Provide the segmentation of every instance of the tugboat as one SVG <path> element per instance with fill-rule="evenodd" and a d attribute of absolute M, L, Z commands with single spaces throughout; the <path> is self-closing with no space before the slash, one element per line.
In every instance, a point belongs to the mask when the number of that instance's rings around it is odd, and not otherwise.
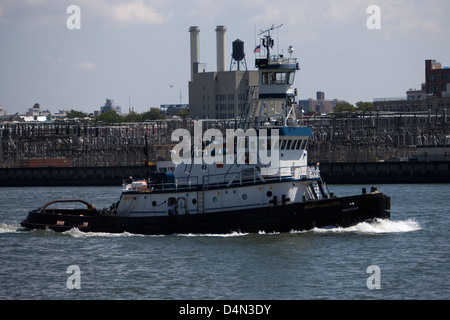
<path fill-rule="evenodd" d="M 264 232 L 268 233 L 298 231 L 330 226 L 348 227 L 368 220 L 390 218 L 390 198 L 373 187 L 369 193 L 364 188 L 361 195 L 337 197 L 330 192 L 321 177 L 319 166 L 308 166 L 307 153 L 308 140 L 312 135 L 311 128 L 302 126 L 295 116 L 292 105 L 297 91 L 293 87 L 295 73 L 300 69 L 296 59 L 292 58 L 293 48 L 289 47 L 290 58 L 270 54 L 274 42 L 271 33 L 276 27 L 262 32 L 261 45 L 265 50 L 266 56 L 255 60 L 259 73 L 259 87 L 250 87 L 239 128 L 224 142 L 217 130 L 210 134 L 211 141 L 196 142 L 191 149 L 191 139 L 185 139 L 172 151 L 178 154 L 172 158 L 176 164 L 173 172 L 149 173 L 145 179 L 124 181 L 121 199 L 109 207 L 99 210 L 84 200 L 73 199 L 53 200 L 38 209 L 30 211 L 26 219 L 20 223 L 26 229 L 50 229 L 56 231 L 65 231 L 75 228 L 85 232 L 128 233 L 151 235 L 184 234 L 223 234 L 235 232 L 250 233 Z M 282 109 L 282 118 L 261 121 L 262 105 L 266 100 L 279 102 Z M 86 208 L 52 208 L 55 203 L 80 203 Z M 186 137 L 187 132 L 178 137 Z M 199 121 L 197 126 L 202 129 Z"/>

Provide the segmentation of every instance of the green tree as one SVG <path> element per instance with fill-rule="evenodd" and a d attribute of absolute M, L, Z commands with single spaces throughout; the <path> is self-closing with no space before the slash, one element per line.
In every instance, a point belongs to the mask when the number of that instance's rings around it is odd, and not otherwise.
<path fill-rule="evenodd" d="M 181 110 L 179 111 L 178 111 L 176 115 L 182 118 L 183 119 L 185 119 L 189 117 L 189 111 L 185 110 Z"/>
<path fill-rule="evenodd" d="M 118 123 L 123 121 L 123 118 L 114 110 L 109 110 L 96 117 L 96 120 L 110 123 Z"/>
<path fill-rule="evenodd" d="M 165 115 L 163 114 L 161 114 L 160 110 L 157 108 L 151 108 L 150 111 L 148 111 L 142 114 L 142 120 L 140 121 L 151 120 L 165 119 Z"/>
<path fill-rule="evenodd" d="M 77 111 L 73 109 L 71 109 L 67 114 L 67 118 L 71 119 L 78 118 L 83 118 L 88 117 L 88 114 L 81 111 Z"/>
<path fill-rule="evenodd" d="M 358 111 L 362 111 L 366 112 L 373 111 L 373 103 L 371 102 L 364 102 L 360 101 L 356 103 L 356 106 Z"/>
<path fill-rule="evenodd" d="M 123 117 L 123 121 L 126 122 L 141 122 L 142 120 L 142 114 L 139 114 L 133 111 L 132 110 L 129 114 Z"/>
<path fill-rule="evenodd" d="M 351 114 L 355 112 L 356 110 L 356 108 L 351 104 L 347 102 L 342 102 L 344 103 L 338 103 L 334 109 L 333 111 L 335 114 L 339 113 L 343 114 L 341 113 L 347 112 Z"/>

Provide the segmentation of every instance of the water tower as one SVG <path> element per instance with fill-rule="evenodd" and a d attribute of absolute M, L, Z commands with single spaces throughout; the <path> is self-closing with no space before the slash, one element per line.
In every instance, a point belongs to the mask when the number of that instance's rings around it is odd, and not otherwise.
<path fill-rule="evenodd" d="M 230 71 L 232 71 L 234 65 L 235 66 L 236 66 L 237 71 L 240 71 L 241 63 L 245 70 L 246 72 L 247 70 L 247 66 L 245 58 L 244 46 L 244 42 L 242 40 L 238 39 L 232 42 L 232 57 L 230 67 Z"/>

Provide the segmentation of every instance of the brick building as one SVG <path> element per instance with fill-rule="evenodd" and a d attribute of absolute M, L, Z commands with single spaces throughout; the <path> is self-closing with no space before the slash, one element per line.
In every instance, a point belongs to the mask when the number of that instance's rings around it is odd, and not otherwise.
<path fill-rule="evenodd" d="M 442 67 L 441 63 L 440 63 L 435 60 L 426 60 L 425 63 L 426 68 L 425 71 L 425 85 L 426 93 L 438 97 L 442 97 L 443 93 L 447 93 L 447 84 L 450 84 L 450 67 Z"/>
<path fill-rule="evenodd" d="M 298 103 L 299 110 L 303 110 L 305 112 L 314 112 L 322 114 L 333 112 L 333 111 L 337 104 L 345 102 L 341 100 L 336 99 L 330 100 L 325 100 L 325 93 L 320 91 L 316 92 L 316 99 L 299 100 Z"/>
<path fill-rule="evenodd" d="M 422 84 L 421 90 L 415 90 L 411 89 L 406 92 L 406 97 L 394 98 L 375 98 L 373 102 L 373 107 L 374 111 L 387 112 L 423 112 L 431 110 L 434 113 L 439 112 L 445 109 L 450 109 L 450 67 L 443 67 L 440 63 L 435 60 L 425 60 L 425 83 Z"/>

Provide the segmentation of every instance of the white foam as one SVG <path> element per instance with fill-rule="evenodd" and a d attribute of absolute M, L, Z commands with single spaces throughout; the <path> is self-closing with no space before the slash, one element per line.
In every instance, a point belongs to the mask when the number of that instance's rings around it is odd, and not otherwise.
<path fill-rule="evenodd" d="M 261 231 L 261 230 L 257 233 L 260 235 L 278 235 L 281 233 L 279 232 L 269 232 Z"/>
<path fill-rule="evenodd" d="M 71 236 L 75 238 L 94 237 L 127 237 L 142 236 L 144 235 L 135 234 L 127 232 L 119 233 L 115 233 L 95 232 L 85 232 L 81 231 L 77 228 L 73 228 L 69 230 L 62 233 L 66 234 Z"/>
<path fill-rule="evenodd" d="M 193 233 L 185 234 L 177 234 L 177 236 L 192 237 L 225 237 L 223 238 L 230 237 L 234 237 L 247 236 L 248 234 L 249 233 L 235 232 L 231 232 L 233 233 L 223 234 L 191 234 Z"/>
<path fill-rule="evenodd" d="M 127 232 L 119 233 L 92 232 L 85 232 L 81 231 L 77 228 L 71 228 L 73 229 L 63 232 L 63 233 L 71 236 L 75 238 L 92 237 L 164 237 L 167 235 L 148 235 L 136 234 Z M 195 234 L 191 233 L 185 234 L 175 234 L 175 236 L 184 237 L 225 237 L 223 238 L 230 237 L 236 237 L 245 236 L 249 233 L 233 232 L 226 234 Z"/>
<path fill-rule="evenodd" d="M 363 222 L 351 227 L 343 228 L 338 227 L 336 228 L 316 228 L 311 231 L 321 233 L 351 233 L 374 234 L 397 233 L 409 232 L 421 230 L 420 225 L 416 221 L 409 219 L 405 221 L 395 221 L 380 219 L 378 219 L 372 222 Z"/>
<path fill-rule="evenodd" d="M 15 225 L 0 223 L 0 234 L 3 233 L 15 233 L 19 231 L 20 231 L 20 226 L 16 225 Z"/>
<path fill-rule="evenodd" d="M 345 228 L 338 227 L 334 228 L 317 228 L 307 231 L 298 231 L 292 230 L 291 233 L 305 233 L 309 232 L 322 233 L 350 233 L 373 234 L 398 233 L 417 231 L 422 229 L 417 221 L 410 219 L 403 221 L 397 221 L 378 219 L 372 222 L 365 222 L 357 224 L 357 225 Z M 135 234 L 127 232 L 119 233 L 89 232 L 83 232 L 76 228 L 69 230 L 62 233 L 76 238 L 89 237 L 142 237 L 146 235 Z M 188 237 L 222 237 L 222 238 L 247 236 L 250 233 L 235 232 L 225 234 L 178 234 L 175 236 Z M 0 223 L 0 233 L 16 233 L 21 231 L 20 226 L 10 224 Z M 267 233 L 261 230 L 258 235 L 276 235 L 280 233 Z M 156 235 L 150 237 L 161 237 L 164 235 Z"/>

